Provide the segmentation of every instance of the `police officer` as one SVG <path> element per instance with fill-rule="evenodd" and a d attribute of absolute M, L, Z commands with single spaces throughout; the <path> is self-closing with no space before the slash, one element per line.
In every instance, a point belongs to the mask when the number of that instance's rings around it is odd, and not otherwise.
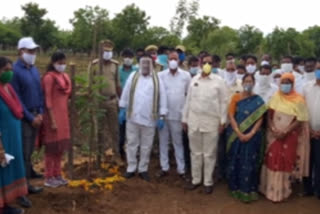
<path fill-rule="evenodd" d="M 117 145 L 119 141 L 119 127 L 117 123 L 118 119 L 118 97 L 120 96 L 121 90 L 118 69 L 119 62 L 113 59 L 113 50 L 114 46 L 113 42 L 109 40 L 106 40 L 101 42 L 102 49 L 101 53 L 100 58 L 92 61 L 89 68 L 89 72 L 93 72 L 93 76 L 102 76 L 107 86 L 100 90 L 102 97 L 104 97 L 103 101 L 99 101 L 100 108 L 105 110 L 104 115 L 98 118 L 98 140 L 100 145 L 102 149 L 106 149 L 106 145 L 112 149 L 114 155 L 112 161 L 119 165 L 123 164 L 120 158 L 119 150 Z"/>

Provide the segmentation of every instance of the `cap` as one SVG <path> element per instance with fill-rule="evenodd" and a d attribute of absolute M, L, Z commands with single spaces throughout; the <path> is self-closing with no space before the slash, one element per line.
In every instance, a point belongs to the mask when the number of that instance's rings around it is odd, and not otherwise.
<path fill-rule="evenodd" d="M 155 45 L 150 45 L 146 47 L 145 50 L 146 51 L 158 51 L 158 47 Z"/>
<path fill-rule="evenodd" d="M 23 48 L 31 50 L 34 49 L 39 48 L 39 44 L 38 46 L 34 41 L 32 37 L 23 37 L 25 38 L 21 38 L 18 43 L 18 50 L 23 49 Z"/>
<path fill-rule="evenodd" d="M 187 51 L 186 50 L 186 48 L 182 45 L 178 45 L 177 47 L 176 45 L 176 50 L 181 50 L 183 52 Z"/>
<path fill-rule="evenodd" d="M 101 42 L 103 46 L 103 49 L 106 51 L 112 51 L 114 47 L 114 43 L 110 40 L 105 40 Z"/>

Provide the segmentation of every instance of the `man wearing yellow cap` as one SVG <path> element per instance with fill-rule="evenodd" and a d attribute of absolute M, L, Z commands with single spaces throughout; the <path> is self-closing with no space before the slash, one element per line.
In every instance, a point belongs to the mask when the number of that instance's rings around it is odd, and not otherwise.
<path fill-rule="evenodd" d="M 159 72 L 163 70 L 163 66 L 161 65 L 157 62 L 157 58 L 158 56 L 157 57 L 158 47 L 155 45 L 149 45 L 145 48 L 145 52 L 152 57 L 154 68 L 156 72 Z"/>
<path fill-rule="evenodd" d="M 102 148 L 106 150 L 106 145 L 112 148 L 114 155 L 114 161 L 119 164 L 120 163 L 120 157 L 118 147 L 117 145 L 119 141 L 118 140 L 119 133 L 117 121 L 118 107 L 118 96 L 120 95 L 121 91 L 119 76 L 118 71 L 118 61 L 112 59 L 113 55 L 113 51 L 114 45 L 110 40 L 106 40 L 101 42 L 102 49 L 101 54 L 98 59 L 93 60 L 89 68 L 89 72 L 92 72 L 94 76 L 102 76 L 105 81 L 107 86 L 100 91 L 101 95 L 104 97 L 104 101 L 100 101 L 101 105 L 100 108 L 106 110 L 103 117 L 99 117 L 98 128 L 99 132 L 98 135 L 98 141 L 102 144 Z"/>

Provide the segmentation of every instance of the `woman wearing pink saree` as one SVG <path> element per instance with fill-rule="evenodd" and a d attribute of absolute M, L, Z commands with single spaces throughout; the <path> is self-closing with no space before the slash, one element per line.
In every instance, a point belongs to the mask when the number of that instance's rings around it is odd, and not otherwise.
<path fill-rule="evenodd" d="M 274 202 L 280 202 L 288 198 L 292 192 L 291 186 L 291 182 L 298 178 L 300 180 L 304 177 L 308 177 L 309 161 L 309 152 L 310 148 L 309 144 L 308 117 L 307 107 L 303 97 L 294 91 L 294 85 L 295 79 L 292 73 L 284 73 L 281 78 L 280 90 L 272 97 L 269 104 L 267 138 L 267 146 L 261 173 L 260 192 L 264 194 L 268 199 Z"/>

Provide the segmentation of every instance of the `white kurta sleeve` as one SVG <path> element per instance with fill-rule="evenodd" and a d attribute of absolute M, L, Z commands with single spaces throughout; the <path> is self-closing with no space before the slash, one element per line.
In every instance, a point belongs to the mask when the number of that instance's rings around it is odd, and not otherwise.
<path fill-rule="evenodd" d="M 130 94 L 131 86 L 133 78 L 133 77 L 135 73 L 131 73 L 126 82 L 124 89 L 123 89 L 119 103 L 119 107 L 122 108 L 127 108 L 129 104 Z"/>
<path fill-rule="evenodd" d="M 160 95 L 159 100 L 160 98 L 159 103 L 159 115 L 167 115 L 168 111 L 167 100 L 167 95 L 164 84 L 163 85 L 162 77 L 161 79 L 159 75 L 158 74 L 159 80 L 159 85 Z"/>

